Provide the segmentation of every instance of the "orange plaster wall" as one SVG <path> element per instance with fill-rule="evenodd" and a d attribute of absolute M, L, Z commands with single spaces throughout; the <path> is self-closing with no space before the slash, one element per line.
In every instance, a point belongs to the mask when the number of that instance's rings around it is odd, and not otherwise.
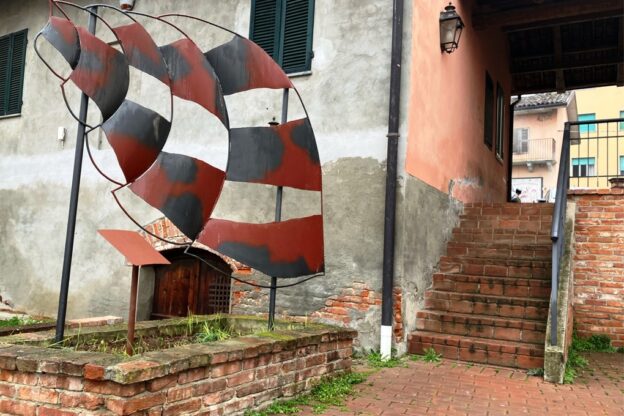
<path fill-rule="evenodd" d="M 457 0 L 453 2 L 466 26 L 461 37 L 459 48 L 451 54 L 441 53 L 439 43 L 439 13 L 449 1 L 436 0 L 428 1 L 413 0 L 411 93 L 408 119 L 409 129 L 406 163 L 407 172 L 434 187 L 464 202 L 488 201 L 493 202 L 502 202 L 506 200 L 506 167 L 484 143 L 483 136 L 485 89 L 485 72 L 488 71 L 496 87 L 497 81 L 504 88 L 506 99 L 504 141 L 504 159 L 509 154 L 508 143 L 508 110 L 511 79 L 508 69 L 508 57 L 506 36 L 498 30 L 476 31 L 472 28 L 471 15 L 471 0 Z"/>

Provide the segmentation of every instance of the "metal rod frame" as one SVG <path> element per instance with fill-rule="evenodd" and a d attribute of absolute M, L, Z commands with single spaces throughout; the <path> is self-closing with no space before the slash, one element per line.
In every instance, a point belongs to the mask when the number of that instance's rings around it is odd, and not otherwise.
<path fill-rule="evenodd" d="M 77 132 L 72 183 L 67 226 L 61 282 L 56 327 L 55 342 L 61 342 L 64 337 L 64 329 L 66 317 L 68 294 L 72 261 L 73 250 L 80 184 L 85 136 L 85 124 L 79 121 Z M 89 8 L 88 30 L 91 34 L 95 34 L 97 18 L 95 15 L 97 12 L 97 6 Z M 86 121 L 88 108 L 88 96 L 82 92 L 79 114 L 79 120 Z"/>
<path fill-rule="evenodd" d="M 274 328 L 276 304 L 277 286 L 277 277 L 273 276 L 271 278 L 271 286 L 269 296 L 268 328 L 271 332 Z M 276 198 L 275 222 L 280 222 L 281 220 L 282 209 L 283 189 L 282 185 L 277 187 Z M 281 123 L 283 124 L 287 122 L 288 116 L 289 89 L 283 89 Z"/>
<path fill-rule="evenodd" d="M 137 298 L 138 290 L 138 286 L 139 266 L 133 265 L 132 268 L 131 289 L 129 306 L 128 323 L 128 329 L 126 345 L 126 352 L 129 356 L 133 355 L 134 351 L 134 340 L 136 317 Z"/>

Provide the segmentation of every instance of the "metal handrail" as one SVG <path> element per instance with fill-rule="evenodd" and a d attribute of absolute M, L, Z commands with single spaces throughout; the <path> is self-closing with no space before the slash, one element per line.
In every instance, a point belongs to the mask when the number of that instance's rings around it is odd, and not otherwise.
<path fill-rule="evenodd" d="M 565 238 L 564 230 L 569 182 L 569 176 L 570 164 L 569 160 L 570 152 L 570 123 L 566 121 L 564 130 L 560 161 L 557 182 L 557 190 L 554 208 L 551 232 L 552 248 L 552 264 L 550 305 L 551 321 L 550 334 L 552 347 L 557 345 L 558 313 L 558 289 L 559 273 L 561 258 L 564 250 Z"/>

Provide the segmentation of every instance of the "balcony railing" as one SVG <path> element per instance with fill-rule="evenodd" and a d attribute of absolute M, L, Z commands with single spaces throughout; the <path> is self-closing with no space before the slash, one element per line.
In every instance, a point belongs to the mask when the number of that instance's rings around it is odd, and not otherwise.
<path fill-rule="evenodd" d="M 552 138 L 540 138 L 536 139 L 530 139 L 523 143 L 515 143 L 513 155 L 513 164 L 517 165 L 524 164 L 554 164 L 556 161 L 556 141 Z"/>
<path fill-rule="evenodd" d="M 596 120 L 570 123 L 570 153 L 570 188 L 610 188 L 609 179 L 624 176 L 624 119 L 611 119 L 607 120 Z"/>

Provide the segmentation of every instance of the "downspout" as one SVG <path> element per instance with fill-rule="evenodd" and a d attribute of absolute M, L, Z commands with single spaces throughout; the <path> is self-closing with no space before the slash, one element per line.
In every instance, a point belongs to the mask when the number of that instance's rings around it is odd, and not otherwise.
<path fill-rule="evenodd" d="M 401 71 L 402 39 L 403 7 L 403 0 L 393 0 L 392 46 L 390 80 L 387 156 L 386 193 L 385 200 L 384 235 L 383 268 L 382 293 L 382 306 L 380 350 L 382 359 L 386 360 L 391 357 L 392 342 L 394 267 L 395 224 L 396 210 L 397 165 L 399 134 L 399 123 Z"/>
<path fill-rule="evenodd" d="M 509 143 L 508 150 L 507 182 L 507 196 L 506 201 L 511 203 L 512 185 L 512 178 L 513 156 L 513 140 L 514 120 L 514 116 L 515 106 L 519 103 L 521 99 L 521 95 L 518 95 L 518 99 L 510 104 L 509 118 L 508 145 Z"/>

